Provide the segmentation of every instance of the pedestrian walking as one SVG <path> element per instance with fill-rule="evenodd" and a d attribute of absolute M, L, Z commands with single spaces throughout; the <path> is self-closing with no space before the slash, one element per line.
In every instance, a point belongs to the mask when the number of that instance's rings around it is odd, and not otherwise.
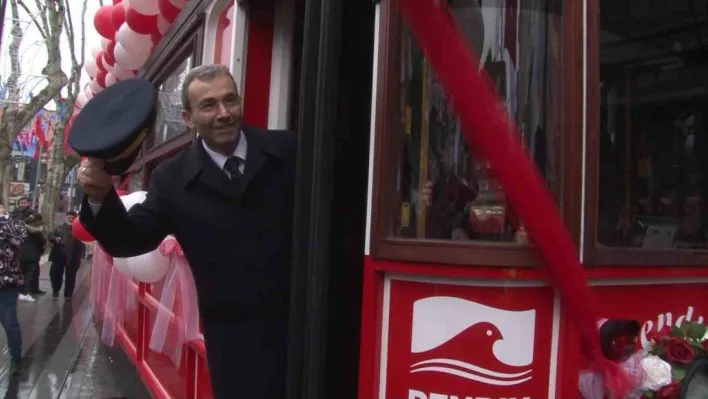
<path fill-rule="evenodd" d="M 24 224 L 21 220 L 9 217 L 5 212 L 4 206 L 0 205 L 0 323 L 5 331 L 11 358 L 11 374 L 16 375 L 20 373 L 22 368 L 21 354 L 22 350 L 22 337 L 17 312 L 17 305 L 19 296 L 25 281 L 23 273 L 21 272 L 19 258 L 20 247 L 27 238 L 27 234 Z"/>
<path fill-rule="evenodd" d="M 72 224 L 77 215 L 73 210 L 67 213 L 65 222 L 58 226 L 49 236 L 49 241 L 54 244 L 48 259 L 51 263 L 50 272 L 50 277 L 54 298 L 58 298 L 61 289 L 64 282 L 64 296 L 66 300 L 71 300 L 75 288 L 76 276 L 84 257 L 85 251 L 85 245 L 74 237 L 72 228 Z"/>
<path fill-rule="evenodd" d="M 38 213 L 34 213 L 25 218 L 25 227 L 27 231 L 27 238 L 20 249 L 20 265 L 26 281 L 24 291 L 19 296 L 19 300 L 27 302 L 35 302 L 35 298 L 32 295 L 33 291 L 32 282 L 37 279 L 40 272 L 40 260 L 46 248 L 47 241 L 45 237 L 45 229 L 42 215 Z"/>

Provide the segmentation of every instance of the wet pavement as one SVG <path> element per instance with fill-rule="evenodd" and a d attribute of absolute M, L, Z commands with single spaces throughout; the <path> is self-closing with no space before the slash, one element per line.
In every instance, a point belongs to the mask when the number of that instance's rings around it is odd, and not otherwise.
<path fill-rule="evenodd" d="M 48 276 L 49 264 L 41 266 L 40 288 L 48 293 L 37 297 L 35 303 L 19 302 L 18 311 L 23 339 L 23 355 L 24 371 L 17 377 L 9 375 L 9 355 L 4 332 L 0 334 L 0 396 L 6 398 L 35 399 L 122 399 L 127 397 L 121 390 L 120 379 L 112 366 L 113 360 L 109 354 L 110 350 L 102 344 L 93 322 L 88 296 L 90 263 L 86 263 L 81 267 L 77 280 L 77 287 L 72 300 L 68 301 L 63 298 L 52 298 Z"/>

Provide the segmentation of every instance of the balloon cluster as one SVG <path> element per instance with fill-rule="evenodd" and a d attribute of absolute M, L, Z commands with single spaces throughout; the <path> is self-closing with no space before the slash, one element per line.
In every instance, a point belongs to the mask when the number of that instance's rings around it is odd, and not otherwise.
<path fill-rule="evenodd" d="M 113 4 L 100 7 L 94 16 L 94 27 L 102 38 L 101 45 L 93 48 L 90 56 L 86 59 L 84 67 L 91 81 L 79 95 L 76 104 L 81 109 L 94 95 L 118 81 L 134 77 L 149 57 L 153 49 L 160 41 L 189 0 L 113 0 Z"/>

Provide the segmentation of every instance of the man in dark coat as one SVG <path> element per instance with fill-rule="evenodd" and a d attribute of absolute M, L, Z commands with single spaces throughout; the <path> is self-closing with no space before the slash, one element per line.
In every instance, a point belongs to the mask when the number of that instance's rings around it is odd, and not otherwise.
<path fill-rule="evenodd" d="M 26 223 L 29 217 L 37 213 L 35 211 L 31 206 L 30 200 L 26 197 L 22 197 L 17 200 L 17 206 L 11 215 L 12 218 Z M 26 282 L 30 295 L 41 295 L 46 293 L 39 288 L 39 269 L 37 272 L 31 274 L 31 280 Z M 24 247 L 30 247 L 34 246 L 32 240 L 27 240 L 23 245 Z M 33 233 L 37 232 L 30 229 L 28 232 Z M 24 248 L 24 252 L 28 250 L 28 248 Z"/>
<path fill-rule="evenodd" d="M 19 299 L 26 302 L 35 302 L 35 300 L 31 295 L 32 290 L 31 283 L 40 272 L 40 260 L 46 248 L 45 230 L 41 214 L 37 213 L 31 213 L 27 218 L 22 221 L 25 225 L 28 234 L 27 238 L 20 248 L 19 257 L 21 269 L 25 276 L 25 283 L 24 292 L 19 295 Z"/>
<path fill-rule="evenodd" d="M 163 162 L 152 174 L 145 201 L 126 212 L 100 160 L 89 159 L 79 168 L 79 180 L 87 194 L 80 213 L 81 222 L 111 256 L 130 257 L 153 250 L 169 234 L 173 234 L 181 245 L 193 271 L 197 289 L 212 384 L 216 398 L 282 399 L 285 394 L 287 327 L 297 138 L 295 133 L 287 131 L 267 131 L 242 125 L 241 102 L 234 79 L 226 67 L 209 65 L 196 68 L 189 73 L 184 83 L 182 97 L 184 120 L 199 136 L 192 146 L 173 158 Z"/>
<path fill-rule="evenodd" d="M 72 224 L 77 214 L 73 211 L 69 211 L 66 216 L 66 222 L 58 226 L 49 236 L 49 240 L 53 245 L 52 250 L 49 256 L 49 261 L 51 262 L 50 277 L 53 293 L 53 297 L 57 298 L 62 287 L 62 284 L 65 278 L 64 296 L 66 300 L 70 300 L 74 291 L 77 272 L 82 262 L 85 250 L 85 245 L 73 236 Z"/>

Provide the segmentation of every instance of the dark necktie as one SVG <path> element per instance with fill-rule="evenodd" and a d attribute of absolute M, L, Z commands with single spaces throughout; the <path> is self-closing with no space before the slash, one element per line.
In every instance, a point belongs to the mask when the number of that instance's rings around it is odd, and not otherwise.
<path fill-rule="evenodd" d="M 236 156 L 230 156 L 226 161 L 224 166 L 224 170 L 228 171 L 231 177 L 231 179 L 235 179 L 240 178 L 242 174 L 239 168 L 243 160 Z"/>

